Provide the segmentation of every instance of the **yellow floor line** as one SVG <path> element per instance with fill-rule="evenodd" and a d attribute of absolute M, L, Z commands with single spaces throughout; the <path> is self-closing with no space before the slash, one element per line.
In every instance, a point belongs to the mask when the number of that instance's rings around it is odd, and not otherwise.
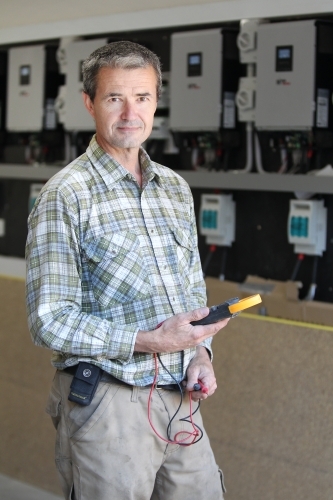
<path fill-rule="evenodd" d="M 279 318 L 272 317 L 253 314 L 245 313 L 241 313 L 241 317 L 245 317 L 251 319 L 269 322 L 289 325 L 302 327 L 323 330 L 333 332 L 333 326 L 323 325 L 311 323 L 301 322 L 298 321 Z"/>

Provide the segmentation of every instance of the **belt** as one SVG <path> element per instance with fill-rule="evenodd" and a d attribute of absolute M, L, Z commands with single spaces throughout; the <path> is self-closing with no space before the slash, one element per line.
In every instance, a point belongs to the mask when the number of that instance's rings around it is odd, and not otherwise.
<path fill-rule="evenodd" d="M 123 381 L 117 378 L 103 370 L 102 371 L 102 375 L 100 381 L 110 383 L 112 383 L 125 386 L 130 388 L 134 387 L 134 386 Z M 159 384 L 154 387 L 158 390 L 164 390 L 179 391 L 179 388 L 177 384 L 169 384 L 161 385 L 163 384 Z M 72 375 L 75 375 L 77 369 L 77 365 L 76 365 L 65 368 L 63 371 Z M 146 388 L 150 388 L 152 384 L 145 386 L 141 386 L 139 387 Z"/>

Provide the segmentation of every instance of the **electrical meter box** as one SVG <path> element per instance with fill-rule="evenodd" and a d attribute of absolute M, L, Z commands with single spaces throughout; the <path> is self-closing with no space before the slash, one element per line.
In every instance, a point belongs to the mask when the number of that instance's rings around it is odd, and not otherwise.
<path fill-rule="evenodd" d="M 43 45 L 36 45 L 27 47 L 17 47 L 9 49 L 8 66 L 8 83 L 7 114 L 6 127 L 9 132 L 34 132 L 41 131 L 43 127 L 44 89 L 45 81 L 45 49 Z"/>
<path fill-rule="evenodd" d="M 82 83 L 82 63 L 92 52 L 107 43 L 107 39 L 94 39 L 96 40 L 75 41 L 68 44 L 64 47 L 66 60 L 66 92 L 63 94 L 65 99 L 62 120 L 64 127 L 67 131 L 93 131 L 95 127 L 93 119 L 86 109 L 83 102 L 82 95 L 83 86 Z"/>
<path fill-rule="evenodd" d="M 203 194 L 201 197 L 201 202 L 199 218 L 199 230 L 201 235 L 206 236 L 206 243 L 210 245 L 231 246 L 231 245 L 235 238 L 235 203 L 232 199 L 232 195 L 225 195 Z"/>
<path fill-rule="evenodd" d="M 258 129 L 267 130 L 294 130 L 327 129 L 332 127 L 332 107 L 333 73 L 331 69 L 333 64 L 333 25 L 324 21 L 307 20 L 290 22 L 263 24 L 258 26 L 256 113 L 255 123 Z"/>
<path fill-rule="evenodd" d="M 225 29 L 213 29 L 192 32 L 174 33 L 171 37 L 170 105 L 170 130 L 182 132 L 209 131 L 216 131 L 221 128 L 230 129 L 236 129 L 236 114 L 235 97 L 241 72 L 241 66 L 239 60 L 239 51 L 237 47 L 237 31 Z"/>
<path fill-rule="evenodd" d="M 288 242 L 294 244 L 294 252 L 309 255 L 316 255 L 321 256 L 326 249 L 327 214 L 327 210 L 324 206 L 323 200 L 290 200 L 290 207 L 288 219 Z"/>

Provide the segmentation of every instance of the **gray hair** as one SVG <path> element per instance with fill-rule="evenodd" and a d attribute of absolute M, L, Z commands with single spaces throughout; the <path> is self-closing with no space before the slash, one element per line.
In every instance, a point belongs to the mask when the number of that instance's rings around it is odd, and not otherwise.
<path fill-rule="evenodd" d="M 148 49 L 143 46 L 133 42 L 127 41 L 118 41 L 110 43 L 95 50 L 82 64 L 83 86 L 83 90 L 90 98 L 92 102 L 96 96 L 97 78 L 99 70 L 104 67 L 128 69 L 146 68 L 150 66 L 155 70 L 156 76 L 157 100 L 161 94 L 162 82 L 161 65 L 158 56 Z"/>

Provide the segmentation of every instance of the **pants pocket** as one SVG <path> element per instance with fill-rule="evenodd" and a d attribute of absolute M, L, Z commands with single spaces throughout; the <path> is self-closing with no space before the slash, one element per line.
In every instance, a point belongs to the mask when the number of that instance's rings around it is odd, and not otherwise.
<path fill-rule="evenodd" d="M 56 457 L 55 461 L 59 478 L 60 484 L 66 500 L 70 500 L 75 499 L 74 492 L 72 464 L 71 459 L 63 457 Z"/>
<path fill-rule="evenodd" d="M 45 410 L 47 414 L 49 414 L 52 420 L 54 426 L 57 430 L 57 428 L 59 424 L 61 411 L 61 397 L 59 393 L 55 390 L 54 385 L 51 388 Z"/>
<path fill-rule="evenodd" d="M 120 386 L 102 382 L 101 381 L 92 402 L 89 406 L 81 406 L 74 403 L 73 407 L 68 416 L 68 425 L 70 434 L 70 438 L 73 443 L 80 441 L 99 420 L 102 416 L 118 391 Z"/>
<path fill-rule="evenodd" d="M 222 470 L 220 468 L 218 469 L 220 476 L 221 484 L 223 493 L 226 493 L 227 491 L 225 487 L 224 479 L 224 475 Z"/>

